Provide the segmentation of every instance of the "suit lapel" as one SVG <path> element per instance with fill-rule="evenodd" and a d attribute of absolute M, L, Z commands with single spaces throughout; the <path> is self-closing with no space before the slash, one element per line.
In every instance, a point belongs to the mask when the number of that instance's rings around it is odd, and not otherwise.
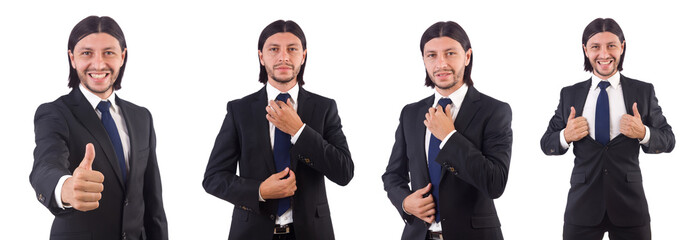
<path fill-rule="evenodd" d="M 300 105 L 297 106 L 297 111 L 298 115 L 303 122 L 309 126 L 314 125 L 312 121 L 313 121 L 312 115 L 315 108 L 316 103 L 309 92 L 308 92 L 301 87 L 299 87 L 297 99 L 296 103 Z M 291 156 L 290 166 L 292 170 L 296 170 L 297 160 Z"/>
<path fill-rule="evenodd" d="M 584 105 L 587 99 L 587 96 L 591 87 L 592 83 L 592 79 L 590 78 L 591 79 L 587 80 L 579 85 L 577 90 L 575 92 L 575 97 L 573 100 L 575 104 L 570 105 L 575 107 L 576 112 L 576 116 L 582 116 L 584 108 Z"/>
<path fill-rule="evenodd" d="M 419 158 L 412 164 L 417 164 L 410 169 L 412 172 L 412 176 L 425 176 L 420 180 L 418 188 L 421 188 L 427 185 L 430 181 L 428 169 L 427 158 L 425 147 L 425 137 L 431 137 L 429 136 L 425 136 L 426 132 L 426 128 L 423 123 L 425 119 L 425 115 L 428 111 L 428 110 L 434 102 L 434 95 L 427 98 L 418 106 L 416 114 L 414 118 L 415 122 L 411 125 L 405 125 L 404 127 L 414 126 L 413 132 L 406 128 L 405 133 L 410 133 L 409 138 L 413 139 L 416 147 L 416 153 Z M 417 173 L 413 173 L 415 170 Z"/>
<path fill-rule="evenodd" d="M 131 106 L 126 104 L 117 96 L 115 96 L 116 102 L 120 109 L 126 125 L 128 131 L 131 151 L 130 152 L 129 160 L 128 164 L 131 171 L 127 171 L 128 179 L 132 179 L 131 175 L 134 165 L 135 167 L 134 161 L 140 160 L 133 158 L 134 149 L 138 149 L 137 146 L 143 146 L 140 144 L 147 145 L 140 142 L 141 139 L 136 135 L 140 134 L 134 130 L 134 125 L 140 124 L 138 120 L 140 118 L 135 117 L 135 114 L 131 108 Z M 123 179 L 121 179 L 121 183 L 124 183 Z"/>
<path fill-rule="evenodd" d="M 95 146 L 95 150 L 101 149 L 106 157 L 112 169 L 114 174 L 119 180 L 121 188 L 125 190 L 118 161 L 113 146 L 105 129 L 95 111 L 87 100 L 78 88 L 74 88 L 67 98 L 69 102 L 68 104 L 73 114 L 91 134 L 97 142 L 96 142 L 98 146 Z"/>
<path fill-rule="evenodd" d="M 632 106 L 634 102 L 638 102 L 637 101 L 635 88 L 633 88 L 632 83 L 626 79 L 623 75 L 620 75 L 620 81 L 622 88 L 623 96 L 626 109 L 626 112 L 630 114 L 631 115 L 633 115 L 633 111 Z"/>
<path fill-rule="evenodd" d="M 269 133 L 269 123 L 266 117 L 267 113 L 265 109 L 267 105 L 268 99 L 266 91 L 266 86 L 265 86 L 255 94 L 257 98 L 250 104 L 251 122 L 251 132 L 256 133 L 261 139 L 261 159 L 264 159 L 264 164 L 266 167 L 267 172 L 272 174 L 276 173 L 272 147 L 271 146 L 271 141 Z"/>

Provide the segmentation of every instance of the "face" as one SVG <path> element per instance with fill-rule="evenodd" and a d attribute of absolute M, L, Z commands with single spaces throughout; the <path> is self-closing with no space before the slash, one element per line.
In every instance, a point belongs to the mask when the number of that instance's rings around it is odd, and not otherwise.
<path fill-rule="evenodd" d="M 109 34 L 105 33 L 93 33 L 80 40 L 74 47 L 74 52 L 69 52 L 72 67 L 75 69 L 82 85 L 91 92 L 103 99 L 108 98 L 113 91 L 112 87 L 119 74 L 119 70 L 123 64 L 126 52 L 126 49 L 121 50 L 118 40 Z"/>
<path fill-rule="evenodd" d="M 471 56 L 471 49 L 465 51 L 460 43 L 449 37 L 440 37 L 438 38 L 433 38 L 424 45 L 424 54 L 423 59 L 428 75 L 438 89 L 445 90 L 455 90 L 464 84 L 463 78 L 465 71 L 465 67 L 469 64 Z"/>
<path fill-rule="evenodd" d="M 303 49 L 300 39 L 292 33 L 286 32 L 278 33 L 271 36 L 266 40 L 262 49 L 258 52 L 261 65 L 264 66 L 268 75 L 269 81 L 274 81 L 280 83 L 291 83 L 296 82 L 296 78 L 305 59 L 306 55 L 306 49 Z"/>
<path fill-rule="evenodd" d="M 610 32 L 600 32 L 591 37 L 583 47 L 586 56 L 589 60 L 594 70 L 594 74 L 603 79 L 607 79 L 613 75 L 618 71 L 618 65 L 625 46 L 625 42 L 620 42 L 618 36 Z"/>

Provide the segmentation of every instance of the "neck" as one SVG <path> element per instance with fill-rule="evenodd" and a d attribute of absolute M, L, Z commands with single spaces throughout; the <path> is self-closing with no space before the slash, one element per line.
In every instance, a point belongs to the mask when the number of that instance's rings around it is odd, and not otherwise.
<path fill-rule="evenodd" d="M 107 91 L 99 93 L 100 92 L 95 92 L 93 91 L 89 88 L 85 86 L 80 83 L 84 88 L 85 89 L 89 92 L 100 98 L 102 100 L 107 100 L 113 92 L 113 88 L 109 88 Z"/>
<path fill-rule="evenodd" d="M 613 76 L 619 72 L 617 71 L 608 76 L 605 76 L 598 74 L 595 70 L 594 75 L 603 80 L 607 80 Z"/>
<path fill-rule="evenodd" d="M 296 79 L 286 82 L 280 82 L 276 81 L 269 77 L 268 84 L 269 84 L 280 91 L 285 93 L 286 92 L 287 92 L 297 84 Z"/>

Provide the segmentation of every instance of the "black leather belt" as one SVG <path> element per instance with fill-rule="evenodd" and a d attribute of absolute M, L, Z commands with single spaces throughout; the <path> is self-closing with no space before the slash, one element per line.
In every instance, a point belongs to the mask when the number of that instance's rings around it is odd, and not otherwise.
<path fill-rule="evenodd" d="M 275 235 L 279 235 L 292 233 L 293 229 L 293 225 L 291 222 L 290 224 L 284 225 L 275 225 L 273 232 Z"/>
<path fill-rule="evenodd" d="M 428 231 L 426 236 L 428 240 L 443 240 L 443 237 L 442 232 L 433 232 L 429 230 Z"/>

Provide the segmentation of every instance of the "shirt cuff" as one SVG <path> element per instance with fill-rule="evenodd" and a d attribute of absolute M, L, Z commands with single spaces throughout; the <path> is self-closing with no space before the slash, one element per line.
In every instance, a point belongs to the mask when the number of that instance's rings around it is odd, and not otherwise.
<path fill-rule="evenodd" d="M 71 175 L 63 175 L 59 180 L 54 191 L 55 199 L 57 205 L 60 209 L 71 208 L 71 206 L 69 205 L 64 205 L 62 202 L 61 196 L 62 192 L 62 187 L 67 178 L 71 177 Z"/>
<path fill-rule="evenodd" d="M 568 145 L 570 144 L 566 142 L 564 137 L 564 133 L 565 129 L 561 130 L 561 131 L 559 135 L 560 141 L 559 139 L 562 149 L 567 149 L 571 146 Z"/>
<path fill-rule="evenodd" d="M 444 138 L 439 146 L 440 149 L 442 149 L 452 135 L 456 132 L 458 132 L 455 130 L 457 129 L 453 130 Z"/>
<path fill-rule="evenodd" d="M 649 145 L 650 135 L 650 129 L 648 127 L 644 125 L 645 129 L 645 136 L 639 143 L 642 145 L 647 146 Z"/>
<path fill-rule="evenodd" d="M 265 199 L 262 198 L 260 191 L 260 187 L 259 186 L 258 196 L 259 202 L 266 202 Z"/>
<path fill-rule="evenodd" d="M 301 128 L 299 129 L 295 135 L 291 137 L 291 143 L 294 145 L 303 131 L 304 127 L 305 129 L 306 124 L 303 124 Z"/>

